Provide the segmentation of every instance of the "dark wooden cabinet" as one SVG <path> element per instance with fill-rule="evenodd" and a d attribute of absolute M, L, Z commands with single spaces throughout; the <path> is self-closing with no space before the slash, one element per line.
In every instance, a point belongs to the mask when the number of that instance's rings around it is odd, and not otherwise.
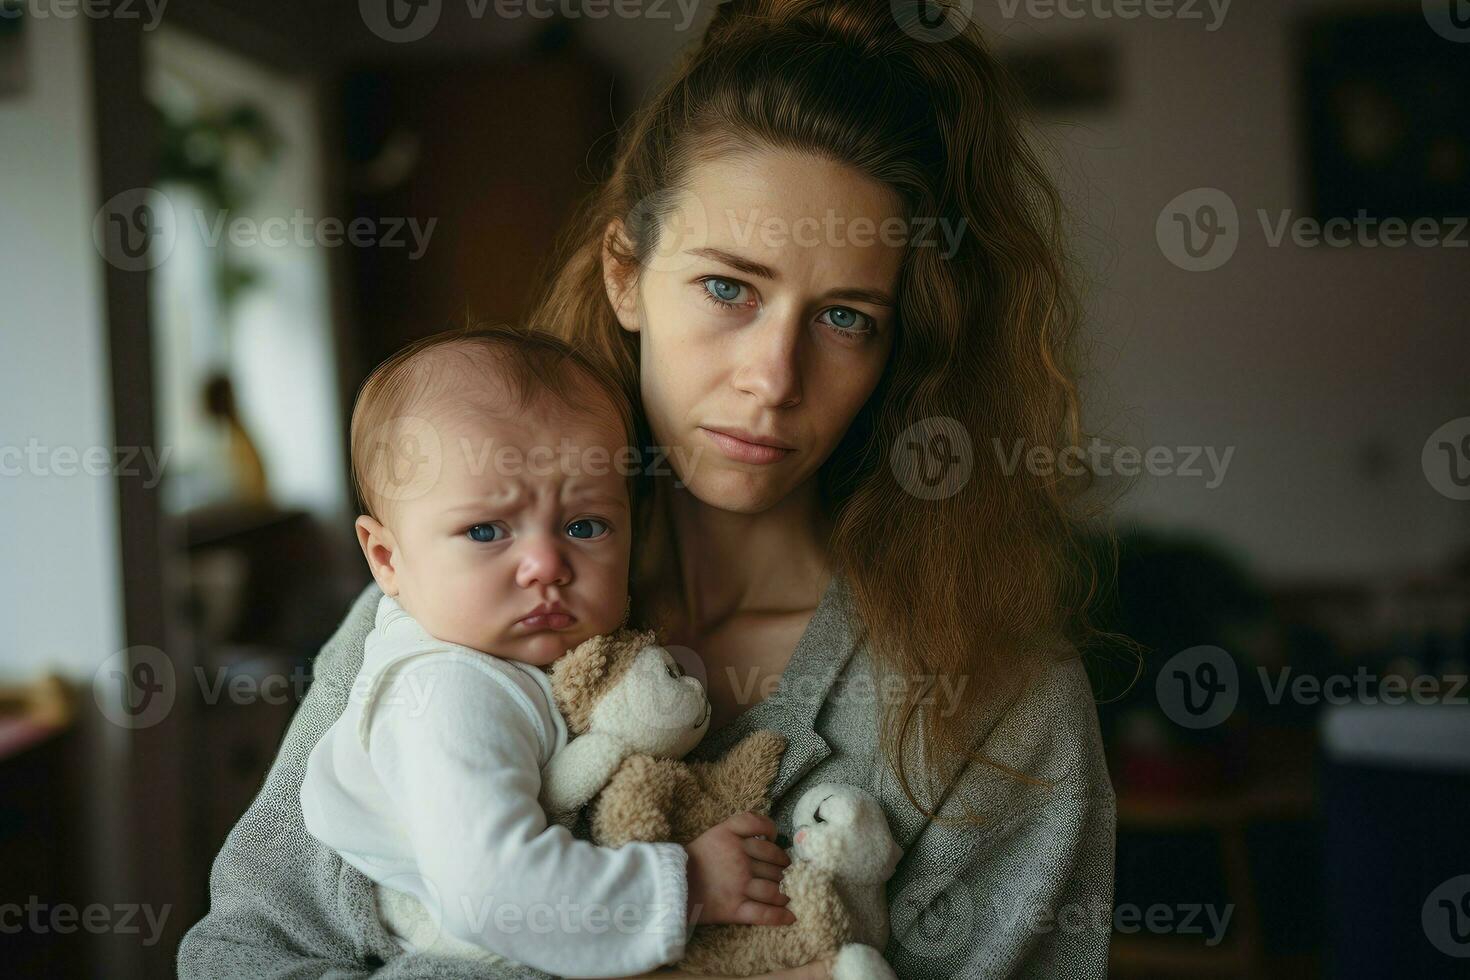
<path fill-rule="evenodd" d="M 622 116 L 613 75 L 570 38 L 502 61 L 360 72 L 348 78 L 344 122 L 350 155 L 347 174 L 351 195 L 350 212 L 390 224 L 411 219 L 432 230 L 420 256 L 408 227 L 404 228 L 405 247 L 353 249 L 351 254 L 355 341 L 366 370 L 410 340 L 445 328 L 466 314 L 514 323 L 526 313 L 539 271 L 576 204 L 592 189 L 613 149 L 612 132 Z"/>

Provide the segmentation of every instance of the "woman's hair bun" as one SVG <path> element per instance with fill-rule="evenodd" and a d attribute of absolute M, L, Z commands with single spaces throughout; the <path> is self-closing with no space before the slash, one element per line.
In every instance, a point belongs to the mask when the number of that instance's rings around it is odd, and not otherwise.
<path fill-rule="evenodd" d="M 718 6 L 704 36 L 702 46 L 709 47 L 743 37 L 759 37 L 775 30 L 796 31 L 816 39 L 835 40 L 854 46 L 868 53 L 878 54 L 894 44 L 902 42 L 906 35 L 899 26 L 894 0 L 724 0 Z"/>

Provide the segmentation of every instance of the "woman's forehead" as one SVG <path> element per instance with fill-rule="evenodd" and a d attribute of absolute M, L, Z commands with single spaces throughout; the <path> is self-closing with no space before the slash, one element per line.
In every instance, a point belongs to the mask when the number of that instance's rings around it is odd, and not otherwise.
<path fill-rule="evenodd" d="M 705 204 L 737 209 L 737 220 L 751 215 L 826 219 L 830 211 L 834 219 L 864 217 L 875 221 L 903 215 L 902 200 L 892 188 L 851 166 L 823 156 L 793 150 L 755 149 L 692 163 L 682 186 Z M 720 221 L 715 224 L 728 227 L 729 221 Z"/>
<path fill-rule="evenodd" d="M 891 289 L 903 257 L 907 222 L 898 197 L 890 188 L 846 165 L 812 155 L 786 151 L 744 153 L 696 164 L 682 193 L 674 199 L 680 212 L 671 218 L 682 231 L 678 247 L 690 257 L 708 258 L 716 252 L 735 259 L 724 264 L 764 279 L 803 278 L 827 287 L 841 286 L 885 292 Z"/>

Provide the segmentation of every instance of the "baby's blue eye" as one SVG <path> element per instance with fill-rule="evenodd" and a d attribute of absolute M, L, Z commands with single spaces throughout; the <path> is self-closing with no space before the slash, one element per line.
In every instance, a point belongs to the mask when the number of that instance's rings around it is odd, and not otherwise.
<path fill-rule="evenodd" d="M 573 522 L 566 527 L 568 534 L 576 538 L 589 539 L 597 537 L 607 529 L 606 523 L 594 518 L 584 518 Z"/>
<path fill-rule="evenodd" d="M 498 539 L 497 534 L 502 530 L 495 524 L 478 524 L 469 528 L 466 533 L 469 538 L 477 542 L 487 543 Z"/>
<path fill-rule="evenodd" d="M 727 280 L 713 277 L 705 280 L 705 287 L 712 296 L 723 302 L 733 302 L 740 294 L 742 286 Z"/>

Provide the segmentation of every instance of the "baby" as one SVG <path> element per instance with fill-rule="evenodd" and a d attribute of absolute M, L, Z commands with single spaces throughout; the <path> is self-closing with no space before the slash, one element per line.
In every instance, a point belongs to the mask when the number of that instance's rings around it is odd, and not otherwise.
<path fill-rule="evenodd" d="M 568 738 L 544 668 L 585 639 L 617 629 L 627 619 L 632 507 L 624 448 L 633 445 L 632 409 L 614 381 L 558 340 L 505 328 L 445 333 L 412 345 L 377 368 L 360 392 L 351 423 L 353 473 L 365 513 L 355 521 L 358 540 L 382 595 L 346 712 L 327 730 L 310 755 L 300 796 L 307 830 L 375 883 L 383 923 L 405 949 L 514 961 L 562 976 L 622 976 L 642 973 L 680 959 L 691 922 L 793 922 L 774 883 L 787 861 L 767 817 L 735 816 L 688 844 L 631 843 L 612 850 L 579 840 L 547 817 L 538 803 L 542 770 Z"/>

